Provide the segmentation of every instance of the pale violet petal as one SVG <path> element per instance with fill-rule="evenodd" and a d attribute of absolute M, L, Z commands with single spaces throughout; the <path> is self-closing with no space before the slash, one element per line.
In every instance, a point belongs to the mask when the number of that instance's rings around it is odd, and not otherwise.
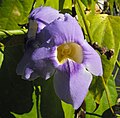
<path fill-rule="evenodd" d="M 28 79 L 30 78 L 32 73 L 33 73 L 33 70 L 29 68 L 26 68 L 25 73 L 25 78 Z"/>
<path fill-rule="evenodd" d="M 50 7 L 42 6 L 40 7 L 39 7 L 33 10 L 31 13 L 29 18 L 32 19 L 36 20 L 40 20 L 49 24 L 50 23 L 59 17 L 59 11 Z"/>
<path fill-rule="evenodd" d="M 28 51 L 27 49 L 23 56 L 21 60 L 18 64 L 16 69 L 16 73 L 19 75 L 23 75 L 26 65 L 28 65 L 30 63 L 31 59 L 31 55 L 33 51 L 32 49 L 28 49 Z"/>
<path fill-rule="evenodd" d="M 39 48 L 38 48 L 34 50 L 27 50 L 24 55 L 23 58 L 19 64 L 18 63 L 17 69 L 17 71 L 16 69 L 18 75 L 22 75 L 23 77 L 23 79 L 27 79 L 31 80 L 35 79 L 39 77 L 41 77 L 45 79 L 46 79 L 50 78 L 53 74 L 55 70 L 54 65 L 53 67 L 52 59 L 54 59 L 54 50 L 43 47 Z"/>
<path fill-rule="evenodd" d="M 37 79 L 39 77 L 46 79 L 48 79 L 54 74 L 55 70 L 54 68 L 49 61 L 45 60 L 37 60 L 37 61 L 30 63 L 28 63 L 30 64 L 26 66 L 24 70 L 23 80 L 24 79 L 26 79 L 30 81 L 33 80 Z"/>
<path fill-rule="evenodd" d="M 84 100 L 86 95 L 88 91 L 88 89 L 92 80 L 92 76 L 91 73 L 90 73 L 85 69 L 83 65 L 78 64 L 71 61 L 69 61 L 67 62 L 59 68 L 58 69 L 55 74 L 54 83 L 54 85 L 55 91 L 59 98 L 63 100 L 65 102 L 69 104 L 72 104 L 74 108 L 74 109 L 78 109 L 81 105 Z"/>
<path fill-rule="evenodd" d="M 102 76 L 103 74 L 102 64 L 101 59 L 98 53 L 85 41 L 82 43 L 82 45 L 84 57 L 83 63 L 88 70 L 89 71 L 93 74 L 97 76 Z"/>
<path fill-rule="evenodd" d="M 59 13 L 59 11 L 50 7 L 41 6 L 41 7 L 34 9 L 31 13 L 29 18 L 33 20 L 36 20 L 38 24 L 38 28 L 37 33 L 39 33 L 44 27 L 52 22 L 56 19 L 62 16 L 63 15 Z"/>
<path fill-rule="evenodd" d="M 48 39 L 52 40 L 50 41 L 54 43 L 52 44 L 57 46 L 64 43 L 74 42 L 80 44 L 81 44 L 84 39 L 84 37 L 81 29 L 79 25 L 75 19 L 71 16 L 69 14 L 65 14 L 64 17 L 63 19 L 63 17 L 59 18 L 53 22 L 49 25 L 44 28 L 39 36 L 37 36 L 40 40 L 43 36 L 44 38 L 44 42 L 48 40 Z"/>

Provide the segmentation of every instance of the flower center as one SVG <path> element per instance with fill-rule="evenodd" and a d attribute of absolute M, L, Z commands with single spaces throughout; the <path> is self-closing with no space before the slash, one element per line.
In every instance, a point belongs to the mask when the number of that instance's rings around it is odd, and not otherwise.
<path fill-rule="evenodd" d="M 66 43 L 59 46 L 58 45 L 57 52 L 57 58 L 59 62 L 59 63 L 63 64 L 67 59 L 70 59 L 78 63 L 82 63 L 83 59 L 83 54 L 82 47 L 76 43 L 72 43 L 74 42 L 70 43 Z"/>

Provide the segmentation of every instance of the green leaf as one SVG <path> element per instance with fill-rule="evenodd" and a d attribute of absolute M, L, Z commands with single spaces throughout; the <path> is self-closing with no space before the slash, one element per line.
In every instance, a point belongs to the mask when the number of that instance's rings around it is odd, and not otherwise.
<path fill-rule="evenodd" d="M 108 0 L 109 5 L 111 14 L 113 15 L 113 9 L 115 0 Z"/>
<path fill-rule="evenodd" d="M 85 99 L 86 105 L 86 111 L 91 113 L 94 112 L 95 108 L 96 108 L 96 104 L 94 100 L 93 96 L 89 91 Z"/>
<path fill-rule="evenodd" d="M 114 77 L 110 77 L 106 86 L 108 90 L 109 97 L 111 105 L 114 106 L 116 104 L 117 96 L 116 88 L 114 79 L 112 78 Z M 109 106 L 105 91 L 104 91 L 103 95 L 100 101 L 100 104 L 98 108 L 94 113 L 102 116 L 103 112 L 109 108 Z M 90 95 L 86 97 L 86 106 L 87 104 L 86 109 L 87 112 L 91 112 L 92 113 L 95 107 L 95 102 L 93 100 L 92 95 L 91 97 Z M 91 117 L 88 113 L 86 116 L 86 118 L 94 118 L 92 117 L 97 118 L 98 118 L 98 117 L 91 115 Z"/>
<path fill-rule="evenodd" d="M 51 6 L 52 8 L 59 9 L 59 0 L 46 0 L 45 4 L 43 5 L 46 6 Z"/>
<path fill-rule="evenodd" d="M 104 77 L 106 81 L 110 78 L 111 75 L 114 68 L 114 66 L 116 62 L 119 51 L 120 41 L 119 42 L 120 34 L 120 27 L 119 29 L 120 25 L 120 17 L 114 16 L 109 16 L 105 14 L 101 14 L 103 15 L 90 15 L 87 17 L 90 23 L 90 27 L 93 39 L 94 39 L 94 42 L 98 42 L 98 45 L 102 47 L 107 47 L 108 49 L 112 49 L 114 50 L 114 54 L 112 58 L 109 60 L 105 57 L 107 56 L 102 55 L 101 58 L 102 56 L 102 61 L 104 73 L 103 77 Z"/>
<path fill-rule="evenodd" d="M 46 0 L 35 0 L 35 3 L 33 7 L 36 8 L 44 5 L 45 1 Z"/>
<path fill-rule="evenodd" d="M 75 111 L 72 106 L 64 102 L 62 102 L 62 107 L 64 111 L 64 114 L 65 118 L 74 118 L 74 113 Z"/>
<path fill-rule="evenodd" d="M 81 0 L 81 1 L 86 7 L 86 8 L 90 10 L 94 13 L 95 11 L 95 6 L 96 0 Z"/>
<path fill-rule="evenodd" d="M 90 93 L 94 96 L 95 102 L 99 104 L 100 100 L 100 99 L 102 96 L 104 90 L 104 86 L 101 78 L 99 77 L 94 77 L 90 86 Z"/>
<path fill-rule="evenodd" d="M 26 29 L 23 29 L 19 30 L 0 30 L 0 40 L 8 37 L 12 37 L 13 36 L 14 37 L 18 35 L 22 35 L 26 34 L 28 30 Z"/>
<path fill-rule="evenodd" d="M 68 12 L 69 13 L 71 14 L 72 10 L 72 0 L 59 0 L 59 10 L 64 13 Z"/>
<path fill-rule="evenodd" d="M 106 86 L 108 90 L 108 93 L 111 105 L 114 106 L 116 104 L 117 96 L 116 88 L 114 79 L 112 78 L 114 77 L 110 77 L 108 81 L 108 84 Z M 100 102 L 100 105 L 96 112 L 97 113 L 102 115 L 103 112 L 109 108 L 108 101 L 106 95 L 106 93 L 104 92 Z"/>
<path fill-rule="evenodd" d="M 104 74 L 103 72 L 103 77 L 105 80 L 105 82 L 107 82 L 111 75 L 118 57 L 120 42 L 119 40 L 120 36 L 120 27 L 119 29 L 120 25 L 119 23 L 120 21 L 120 17 L 114 16 L 109 16 L 105 14 L 100 14 L 102 15 L 88 15 L 87 18 L 89 22 L 90 26 L 91 32 L 94 42 L 98 42 L 98 44 L 100 47 L 104 47 L 108 49 L 109 51 L 109 49 L 113 49 L 114 50 L 114 54 L 113 57 L 109 60 L 107 59 L 105 55 L 103 55 L 101 56 L 103 68 Z M 94 82 L 92 83 L 94 83 L 91 91 L 98 91 L 100 92 L 95 92 L 94 97 L 97 98 L 96 100 L 98 103 L 100 99 L 100 95 L 101 97 L 103 92 L 103 86 L 101 84 L 100 80 L 93 80 Z M 95 87 L 96 85 L 99 86 L 98 88 Z M 100 89 L 100 86 L 101 86 L 102 89 Z M 99 79 L 98 77 L 97 79 Z"/>
<path fill-rule="evenodd" d="M 0 6 L 0 12 L 1 10 L 0 17 L 0 29 L 12 29 L 12 30 L 16 29 L 20 29 L 21 27 L 17 25 L 20 24 L 24 24 L 28 22 L 28 17 L 30 12 L 32 8 L 32 5 L 34 0 L 23 0 L 25 1 L 21 0 L 2 0 Z"/>
<path fill-rule="evenodd" d="M 48 6 L 50 6 L 58 10 L 63 11 L 67 11 L 68 9 L 68 13 L 72 8 L 72 0 L 55 0 L 53 4 L 53 1 L 51 0 L 46 0 L 45 4 L 43 5 Z"/>

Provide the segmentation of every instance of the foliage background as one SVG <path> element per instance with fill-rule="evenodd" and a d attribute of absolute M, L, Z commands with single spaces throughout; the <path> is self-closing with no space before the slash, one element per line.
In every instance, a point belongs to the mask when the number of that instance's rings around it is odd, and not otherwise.
<path fill-rule="evenodd" d="M 120 114 L 120 106 L 117 102 L 118 95 L 117 91 L 120 91 L 120 77 L 118 73 L 120 66 L 120 59 L 118 56 L 120 48 L 120 12 L 119 13 L 120 1 L 118 0 L 108 0 L 107 4 L 104 8 L 97 10 L 95 6 L 96 4 L 101 5 L 99 1 L 89 0 L 53 0 L 0 0 L 0 68 L 1 66 L 0 73 L 0 118 L 74 118 L 75 115 L 84 114 L 82 117 L 86 116 L 86 118 L 96 118 L 100 117 L 107 118 L 107 117 L 112 118 L 114 117 L 109 107 L 114 106 L 113 108 L 116 114 Z M 40 5 L 50 6 L 64 13 L 67 12 L 74 16 L 75 16 L 74 8 L 75 8 L 80 26 L 82 27 L 86 39 L 92 45 L 97 41 L 99 48 L 96 48 L 101 57 L 104 71 L 103 79 L 99 77 L 94 77 L 89 90 L 88 94 L 85 99 L 85 104 L 82 108 L 86 111 L 86 115 L 81 111 L 74 111 L 71 105 L 69 105 L 59 100 L 59 99 L 55 94 L 52 83 L 52 78 L 46 81 L 39 79 L 35 81 L 31 82 L 26 81 L 21 79 L 21 77 L 16 75 L 16 68 L 17 64 L 20 60 L 23 55 L 24 51 L 24 47 L 27 29 L 26 25 L 28 21 L 29 14 L 33 8 L 39 7 Z M 104 49 L 108 52 L 112 49 L 114 53 L 111 59 L 107 59 L 108 54 L 109 53 L 104 53 Z M 76 7 L 72 7 L 73 4 Z M 114 82 L 117 81 L 117 84 Z"/>

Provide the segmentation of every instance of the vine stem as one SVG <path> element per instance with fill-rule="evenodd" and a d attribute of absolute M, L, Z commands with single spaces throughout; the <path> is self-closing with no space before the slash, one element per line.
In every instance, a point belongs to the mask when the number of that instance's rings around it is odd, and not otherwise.
<path fill-rule="evenodd" d="M 40 94 L 39 87 L 35 85 L 35 89 L 36 99 L 36 106 L 37 114 L 37 118 L 40 118 L 40 111 L 39 107 L 40 103 L 39 102 Z"/>
<path fill-rule="evenodd" d="M 109 93 L 104 79 L 102 75 L 101 79 L 102 77 L 102 80 L 104 87 L 106 95 L 108 102 L 110 108 L 112 113 L 114 114 L 114 111 L 111 104 L 109 97 Z"/>
<path fill-rule="evenodd" d="M 120 68 L 120 62 L 117 60 L 116 62 L 118 67 Z"/>
<path fill-rule="evenodd" d="M 87 21 L 86 16 L 82 7 L 82 3 L 81 0 L 80 1 L 76 0 L 77 2 L 77 6 L 78 4 L 79 11 L 81 11 L 81 13 L 85 27 L 89 38 L 90 43 L 92 44 L 92 40 L 93 42 L 92 38 L 89 27 Z"/>
<path fill-rule="evenodd" d="M 21 35 L 26 34 L 28 30 L 26 29 L 21 29 L 19 30 L 0 30 L 0 37 L 4 37 L 16 35 Z"/>
<path fill-rule="evenodd" d="M 113 78 L 115 80 L 117 75 L 120 68 L 120 63 L 117 59 L 116 64 L 117 64 L 117 68 Z"/>

